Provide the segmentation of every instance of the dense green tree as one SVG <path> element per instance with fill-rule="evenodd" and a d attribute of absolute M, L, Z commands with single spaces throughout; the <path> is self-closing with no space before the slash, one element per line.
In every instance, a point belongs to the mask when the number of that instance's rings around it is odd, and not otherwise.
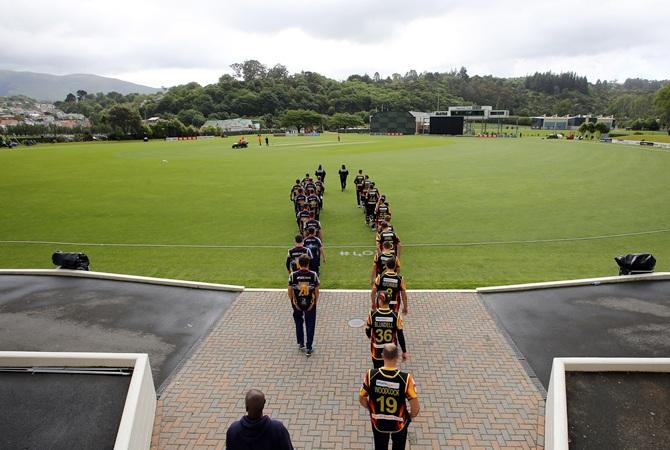
<path fill-rule="evenodd" d="M 656 92 L 654 101 L 654 105 L 660 117 L 663 124 L 670 127 L 670 84 L 667 84 L 666 86 L 660 89 Z"/>
<path fill-rule="evenodd" d="M 179 137 L 187 135 L 187 128 L 183 123 L 176 118 L 171 118 L 166 120 L 164 119 L 159 120 L 154 124 L 150 126 L 151 133 L 150 137 L 154 138 Z"/>
<path fill-rule="evenodd" d="M 309 127 L 313 127 L 321 125 L 323 119 L 322 115 L 315 111 L 298 109 L 299 110 L 287 110 L 281 117 L 281 125 L 284 127 L 296 127 L 299 131 L 304 128 Z"/>
<path fill-rule="evenodd" d="M 640 130 L 659 131 L 660 127 L 659 121 L 654 118 L 648 118 L 646 119 L 638 119 L 634 120 L 631 124 L 631 128 L 634 130 Z"/>
<path fill-rule="evenodd" d="M 606 112 L 615 116 L 620 120 L 623 120 L 646 117 L 650 115 L 654 104 L 653 99 L 653 93 L 624 93 L 623 94 L 613 97 L 608 106 Z"/>
<path fill-rule="evenodd" d="M 199 126 L 205 117 L 212 119 L 243 117 L 263 118 L 264 125 L 271 119 L 273 127 L 279 126 L 282 114 L 289 110 L 310 110 L 318 114 L 331 116 L 337 113 L 356 115 L 367 122 L 370 111 L 445 110 L 448 106 L 470 104 L 491 105 L 497 109 L 508 109 L 512 115 L 525 117 L 546 114 L 614 114 L 622 125 L 628 125 L 636 119 L 659 117 L 667 124 L 670 120 L 660 91 L 654 104 L 654 88 L 668 83 L 630 78 L 623 83 L 600 81 L 589 83 L 585 78 L 570 72 L 556 74 L 551 72 L 516 78 L 501 78 L 490 76 L 468 75 L 466 67 L 441 73 L 408 71 L 404 77 L 397 73 L 385 78 L 378 73 L 349 76 L 345 81 L 333 80 L 315 72 L 307 71 L 291 74 L 281 63 L 269 68 L 254 59 L 232 65 L 235 76 L 222 75 L 216 83 L 205 86 L 193 83 L 176 86 L 154 95 L 123 95 L 118 93 L 74 95 L 67 101 L 56 102 L 57 106 L 67 112 L 84 114 L 91 119 L 95 130 L 109 129 L 103 118 L 103 112 L 114 105 L 123 104 L 139 111 L 143 118 L 155 116 L 167 119 L 177 117 L 188 125 Z"/>
<path fill-rule="evenodd" d="M 220 135 L 220 129 L 216 127 L 212 126 L 205 126 L 200 129 L 200 134 L 206 136 L 216 136 Z"/>
<path fill-rule="evenodd" d="M 335 129 L 357 127 L 362 126 L 364 122 L 361 117 L 355 114 L 343 113 L 334 113 L 328 120 L 328 125 L 330 129 Z"/>
<path fill-rule="evenodd" d="M 267 67 L 256 60 L 248 60 L 241 63 L 235 63 L 230 66 L 233 70 L 237 78 L 241 78 L 245 81 L 249 81 L 265 77 L 267 73 Z"/>
<path fill-rule="evenodd" d="M 588 133 L 588 134 L 592 134 L 596 132 L 596 125 L 590 122 L 586 122 L 581 124 L 578 130 L 580 134 L 584 135 Z"/>
<path fill-rule="evenodd" d="M 107 125 L 111 127 L 117 137 L 130 136 L 130 135 L 139 136 L 142 132 L 142 125 L 141 118 L 137 110 L 128 105 L 118 104 L 111 107 L 103 112 L 103 120 Z"/>
<path fill-rule="evenodd" d="M 288 69 L 283 65 L 277 64 L 273 67 L 267 70 L 267 75 L 269 79 L 276 80 L 285 80 L 289 75 Z"/>
<path fill-rule="evenodd" d="M 276 120 L 275 119 L 274 115 L 270 113 L 267 113 L 260 117 L 259 119 L 262 128 L 270 129 L 274 128 Z"/>
<path fill-rule="evenodd" d="M 537 72 L 531 76 L 526 78 L 525 85 L 529 89 L 550 94 L 559 94 L 564 91 L 576 91 L 584 94 L 588 94 L 588 82 L 586 77 L 581 77 L 573 72 L 568 72 L 556 74 L 549 72 L 541 73 Z"/>
<path fill-rule="evenodd" d="M 194 109 L 181 110 L 177 115 L 178 119 L 185 125 L 192 125 L 196 127 L 202 126 L 206 120 L 205 116 L 199 111 Z"/>
<path fill-rule="evenodd" d="M 609 133 L 610 129 L 605 123 L 599 122 L 594 125 L 594 130 L 599 133 L 601 134 L 605 134 Z"/>

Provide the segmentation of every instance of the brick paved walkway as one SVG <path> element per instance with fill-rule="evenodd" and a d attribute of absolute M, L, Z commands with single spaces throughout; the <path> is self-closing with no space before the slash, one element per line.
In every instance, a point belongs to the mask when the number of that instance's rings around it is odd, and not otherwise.
<path fill-rule="evenodd" d="M 267 395 L 266 413 L 283 422 L 289 430 L 296 449 L 372 449 L 368 417 L 357 401 L 357 392 L 369 363 L 368 343 L 362 328 L 351 328 L 346 324 L 350 318 L 365 318 L 369 302 L 367 293 L 324 292 L 319 303 L 314 355 L 308 360 L 296 347 L 290 304 L 284 292 L 244 292 L 164 392 L 159 401 L 153 439 L 153 448 L 224 448 L 226 431 L 230 423 L 244 415 L 243 394 L 252 387 L 261 389 Z M 480 300 L 473 293 L 410 293 L 410 310 L 406 320 L 406 336 L 411 360 L 401 366 L 414 374 L 422 407 L 420 416 L 410 425 L 409 441 L 412 449 L 507 448 L 541 448 L 543 429 L 543 404 L 541 396 L 532 384 Z"/>

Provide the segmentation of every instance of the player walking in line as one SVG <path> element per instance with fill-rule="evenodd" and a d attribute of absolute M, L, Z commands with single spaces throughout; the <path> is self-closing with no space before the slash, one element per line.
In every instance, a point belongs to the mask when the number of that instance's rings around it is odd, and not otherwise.
<path fill-rule="evenodd" d="M 316 231 L 316 237 L 318 237 L 323 243 L 323 233 L 322 228 L 320 222 L 316 219 L 313 211 L 310 211 L 310 215 L 309 219 L 305 224 L 305 230 L 308 230 L 310 228 L 314 228 Z M 303 233 L 303 236 L 305 236 L 305 233 Z"/>
<path fill-rule="evenodd" d="M 297 178 L 295 184 L 291 187 L 290 196 L 290 201 L 294 203 L 295 203 L 295 198 L 299 193 L 302 187 L 299 180 Z"/>
<path fill-rule="evenodd" d="M 307 357 L 311 356 L 313 352 L 313 342 L 316 320 L 316 308 L 319 295 L 319 287 L 320 283 L 318 275 L 314 272 L 308 269 L 310 259 L 307 255 L 303 255 L 298 258 L 298 270 L 291 273 L 288 279 L 288 295 L 291 301 L 293 309 L 293 316 L 296 328 L 296 335 L 298 346 L 301 351 L 305 351 Z M 303 323 L 305 327 L 303 330 Z"/>
<path fill-rule="evenodd" d="M 365 176 L 363 175 L 363 171 L 359 169 L 358 172 L 353 181 L 355 185 L 356 191 L 356 203 L 357 207 L 360 207 L 361 203 L 361 193 L 363 189 L 363 183 L 365 179 Z"/>
<path fill-rule="evenodd" d="M 386 269 L 386 263 L 392 258 L 396 258 L 396 271 L 399 272 L 399 260 L 396 255 L 394 251 L 390 242 L 385 242 L 382 247 L 382 249 L 377 251 L 373 257 L 373 261 L 370 281 L 371 285 L 373 284 L 378 275 L 381 275 Z"/>
<path fill-rule="evenodd" d="M 375 450 L 388 450 L 388 444 L 391 439 L 393 450 L 404 450 L 407 437 L 407 430 L 411 420 L 419 414 L 420 406 L 413 377 L 410 373 L 400 371 L 397 367 L 398 349 L 395 344 L 385 344 L 382 353 L 384 363 L 382 368 L 368 370 L 364 378 L 363 384 L 359 392 L 359 401 L 362 407 L 369 411 L 373 434 Z M 409 410 L 406 408 L 409 401 Z"/>
<path fill-rule="evenodd" d="M 313 211 L 317 220 L 319 220 L 320 214 L 321 204 L 319 196 L 316 194 L 314 189 L 309 189 L 307 197 L 307 205 L 310 211 Z"/>
<path fill-rule="evenodd" d="M 371 357 L 374 368 L 379 368 L 383 366 L 382 350 L 385 344 L 399 344 L 402 350 L 402 357 L 403 361 L 407 360 L 409 355 L 406 349 L 405 339 L 403 329 L 403 321 L 401 316 L 390 309 L 386 297 L 385 293 L 380 293 L 378 299 L 378 308 L 370 312 L 368 316 L 365 332 L 371 342 Z"/>
<path fill-rule="evenodd" d="M 305 192 L 306 195 L 310 189 L 315 189 L 314 181 L 313 180 L 309 174 L 305 174 L 305 176 L 301 181 L 301 185 L 302 185 Z"/>
<path fill-rule="evenodd" d="M 313 212 L 310 208 L 308 204 L 305 204 L 302 210 L 296 216 L 297 223 L 300 234 L 304 235 L 305 229 L 305 225 L 310 218 L 310 214 Z"/>
<path fill-rule="evenodd" d="M 385 221 L 381 223 L 381 231 L 377 234 L 376 240 L 377 248 L 381 250 L 383 243 L 387 241 L 392 243 L 393 247 L 399 257 L 400 255 L 402 245 L 399 238 L 389 223 Z"/>
<path fill-rule="evenodd" d="M 372 304 L 371 309 L 375 309 L 377 300 L 378 293 L 384 292 L 387 298 L 390 307 L 393 311 L 398 312 L 400 308 L 401 301 L 403 305 L 402 312 L 404 315 L 408 315 L 408 303 L 405 282 L 404 278 L 396 272 L 396 262 L 394 257 L 386 262 L 386 270 L 381 274 L 377 276 L 373 284 L 371 292 L 371 298 Z"/>
<path fill-rule="evenodd" d="M 310 250 L 303 245 L 304 240 L 302 235 L 296 235 L 294 241 L 294 246 L 288 250 L 286 261 L 286 268 L 289 274 L 294 271 L 298 270 L 298 258 L 304 255 L 311 259 L 311 254 Z"/>
<path fill-rule="evenodd" d="M 297 194 L 293 199 L 294 203 L 294 208 L 296 216 L 304 207 L 306 205 L 307 197 L 305 194 L 304 188 L 300 187 Z"/>
<path fill-rule="evenodd" d="M 349 174 L 349 172 L 344 163 L 342 165 L 338 172 L 341 184 L 341 188 L 342 192 L 345 190 L 346 186 L 347 178 Z"/>
<path fill-rule="evenodd" d="M 316 231 L 315 228 L 308 227 L 306 230 L 306 237 L 304 238 L 303 245 L 310 250 L 312 256 L 310 261 L 309 268 L 310 270 L 315 272 L 320 276 L 320 265 L 322 261 L 326 263 L 326 257 L 322 242 L 316 235 Z"/>
<path fill-rule="evenodd" d="M 322 178 L 320 179 L 325 183 L 326 172 L 325 169 L 323 169 L 321 164 L 319 164 L 319 165 L 315 172 L 315 176 L 318 178 Z"/>
<path fill-rule="evenodd" d="M 325 192 L 325 185 L 320 176 L 315 182 L 316 191 L 317 195 L 319 195 L 322 199 Z"/>
<path fill-rule="evenodd" d="M 379 192 L 376 187 L 374 182 L 370 182 L 370 187 L 367 191 L 365 203 L 366 213 L 366 218 L 365 222 L 373 228 L 375 228 L 374 219 L 374 211 L 378 201 L 379 197 Z"/>

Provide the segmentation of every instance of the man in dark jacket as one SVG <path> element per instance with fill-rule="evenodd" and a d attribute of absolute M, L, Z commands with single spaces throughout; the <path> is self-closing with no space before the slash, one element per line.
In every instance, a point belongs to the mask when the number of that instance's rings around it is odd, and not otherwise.
<path fill-rule="evenodd" d="M 231 450 L 293 450 L 289 432 L 280 421 L 274 420 L 263 414 L 265 399 L 263 392 L 252 388 L 246 395 L 245 400 L 247 415 L 232 424 L 226 432 L 226 449 Z"/>
<path fill-rule="evenodd" d="M 349 172 L 345 165 L 346 164 L 342 164 L 341 169 L 339 169 L 338 173 L 340 178 L 341 184 L 341 190 L 344 191 L 346 187 L 347 178 L 349 174 Z"/>

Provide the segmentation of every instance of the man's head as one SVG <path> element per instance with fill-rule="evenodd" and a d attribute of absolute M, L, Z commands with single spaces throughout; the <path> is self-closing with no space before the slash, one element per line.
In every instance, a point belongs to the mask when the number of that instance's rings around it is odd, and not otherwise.
<path fill-rule="evenodd" d="M 297 234 L 294 239 L 295 243 L 298 244 L 302 244 L 303 240 L 303 236 L 299 234 Z"/>
<path fill-rule="evenodd" d="M 308 268 L 310 260 L 308 256 L 303 254 L 298 259 L 298 265 L 301 269 L 305 269 Z"/>
<path fill-rule="evenodd" d="M 298 179 L 296 179 L 295 184 L 300 184 L 300 180 Z"/>
<path fill-rule="evenodd" d="M 310 177 L 309 173 L 306 173 L 305 176 L 306 179 L 309 179 Z"/>
<path fill-rule="evenodd" d="M 381 229 L 383 230 L 387 230 L 389 225 L 386 221 L 382 221 L 381 224 Z"/>
<path fill-rule="evenodd" d="M 395 363 L 398 357 L 399 352 L 397 347 L 394 343 L 390 343 L 384 345 L 382 353 L 383 358 L 385 363 Z"/>
<path fill-rule="evenodd" d="M 300 194 L 304 194 L 304 190 L 302 187 L 298 189 L 298 193 Z"/>
<path fill-rule="evenodd" d="M 397 263 L 395 257 L 391 258 L 389 258 L 386 262 L 386 266 L 388 270 L 394 271 L 396 268 Z"/>
<path fill-rule="evenodd" d="M 315 217 L 315 211 L 311 210 L 310 209 L 310 213 L 309 215 L 310 219 L 314 219 Z"/>
<path fill-rule="evenodd" d="M 263 414 L 263 410 L 265 403 L 265 398 L 264 393 L 256 389 L 252 389 L 247 392 L 245 399 L 245 403 L 247 414 L 250 419 L 257 419 L 261 418 Z"/>
<path fill-rule="evenodd" d="M 314 236 L 314 235 L 316 231 L 314 227 L 308 227 L 307 230 L 307 235 L 310 236 Z"/>
<path fill-rule="evenodd" d="M 360 169 L 357 171 L 359 172 L 357 173 L 362 175 L 363 172 L 362 169 Z"/>
<path fill-rule="evenodd" d="M 345 164 L 342 164 L 341 166 L 341 170 L 342 168 L 343 170 L 346 169 Z"/>
<path fill-rule="evenodd" d="M 392 242 L 388 241 L 384 241 L 382 245 L 382 247 L 383 251 L 387 252 L 391 250 L 392 250 L 393 247 Z"/>

